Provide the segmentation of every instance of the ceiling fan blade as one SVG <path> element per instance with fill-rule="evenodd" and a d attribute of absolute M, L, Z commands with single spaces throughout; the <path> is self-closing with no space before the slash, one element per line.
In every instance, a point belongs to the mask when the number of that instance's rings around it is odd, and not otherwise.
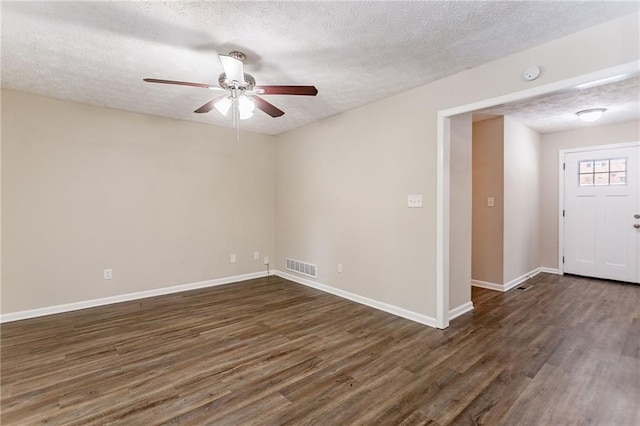
<path fill-rule="evenodd" d="M 200 83 L 184 82 L 180 81 L 166 80 L 147 78 L 142 79 L 146 82 L 166 84 L 179 85 L 187 86 L 204 88 L 216 90 L 220 88 L 206 84 Z"/>
<path fill-rule="evenodd" d="M 271 85 L 266 86 L 257 86 L 253 89 L 261 94 L 268 95 L 295 95 L 316 96 L 318 92 L 315 86 L 291 86 Z"/>
<path fill-rule="evenodd" d="M 241 85 L 245 85 L 243 66 L 243 62 L 231 56 L 221 54 L 219 57 L 226 76 L 229 81 L 237 81 Z"/>
<path fill-rule="evenodd" d="M 214 107 L 216 105 L 214 105 L 218 100 L 222 98 L 227 95 L 221 95 L 206 103 L 199 108 L 194 111 L 196 113 L 207 113 L 211 111 Z"/>
<path fill-rule="evenodd" d="M 252 98 L 256 105 L 256 107 L 272 117 L 279 117 L 285 114 L 284 112 L 265 100 L 259 97 L 254 95 Z"/>

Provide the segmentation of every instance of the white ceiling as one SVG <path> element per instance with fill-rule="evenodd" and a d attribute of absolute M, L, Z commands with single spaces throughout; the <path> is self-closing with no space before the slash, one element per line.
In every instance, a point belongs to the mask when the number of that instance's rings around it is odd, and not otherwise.
<path fill-rule="evenodd" d="M 640 119 L 640 75 L 619 81 L 582 88 L 573 88 L 564 91 L 485 109 L 474 114 L 474 121 L 479 121 L 501 115 L 509 116 L 542 134 L 569 130 L 594 125 L 609 124 Z M 606 112 L 601 119 L 594 123 L 585 123 L 578 119 L 576 112 L 595 108 L 605 108 Z"/>
<path fill-rule="evenodd" d="M 638 2 L 527 1 L 515 2 L 480 1 L 464 2 L 155 2 L 10 2 L 2 1 L 2 87 L 56 98 L 161 116 L 226 126 L 232 124 L 215 111 L 205 114 L 193 114 L 194 110 L 212 98 L 212 92 L 205 89 L 144 83 L 145 77 L 215 84 L 222 69 L 216 55 L 239 49 L 248 55 L 244 71 L 253 74 L 258 84 L 315 85 L 319 91 L 318 97 L 264 96 L 287 114 L 274 119 L 260 112 L 240 125 L 246 130 L 268 134 L 278 134 L 510 54 L 639 10 Z"/>

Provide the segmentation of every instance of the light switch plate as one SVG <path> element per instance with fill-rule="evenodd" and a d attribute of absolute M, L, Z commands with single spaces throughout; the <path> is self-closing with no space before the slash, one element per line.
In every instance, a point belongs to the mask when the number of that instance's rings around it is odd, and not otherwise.
<path fill-rule="evenodd" d="M 487 200 L 487 206 L 490 207 L 494 207 L 495 205 L 495 201 L 494 197 L 488 197 Z"/>
<path fill-rule="evenodd" d="M 407 206 L 411 208 L 420 208 L 423 206 L 422 201 L 422 194 L 410 194 L 412 195 L 408 195 L 408 197 Z"/>

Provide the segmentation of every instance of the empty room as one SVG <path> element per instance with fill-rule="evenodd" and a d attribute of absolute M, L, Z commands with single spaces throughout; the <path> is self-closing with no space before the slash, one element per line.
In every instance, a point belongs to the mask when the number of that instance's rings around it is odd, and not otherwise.
<path fill-rule="evenodd" d="M 205 425 L 640 425 L 640 3 L 633 1 L 474 1 L 209 2 L 5 1 L 1 3 L 0 185 L 0 425 L 176 424 Z"/>

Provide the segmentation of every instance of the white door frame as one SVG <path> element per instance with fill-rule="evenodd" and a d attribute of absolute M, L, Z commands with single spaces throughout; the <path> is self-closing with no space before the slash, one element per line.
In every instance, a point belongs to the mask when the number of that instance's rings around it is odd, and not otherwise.
<path fill-rule="evenodd" d="M 450 256 L 449 252 L 450 200 L 450 117 L 506 103 L 522 100 L 571 88 L 575 86 L 624 75 L 636 73 L 640 67 L 640 61 L 635 61 L 619 65 L 594 72 L 504 95 L 440 111 L 437 114 L 437 161 L 436 230 L 436 327 L 443 329 L 449 327 L 449 278 Z"/>
<path fill-rule="evenodd" d="M 559 152 L 558 189 L 559 191 L 558 208 L 558 270 L 560 275 L 564 275 L 564 265 L 563 261 L 564 247 L 564 221 L 562 218 L 565 196 L 565 188 L 564 186 L 565 180 L 563 165 L 565 161 L 565 155 L 573 153 L 589 151 L 603 150 L 607 149 L 624 148 L 640 146 L 640 141 L 635 141 L 633 142 L 619 143 L 615 144 L 592 146 L 560 150 Z"/>

